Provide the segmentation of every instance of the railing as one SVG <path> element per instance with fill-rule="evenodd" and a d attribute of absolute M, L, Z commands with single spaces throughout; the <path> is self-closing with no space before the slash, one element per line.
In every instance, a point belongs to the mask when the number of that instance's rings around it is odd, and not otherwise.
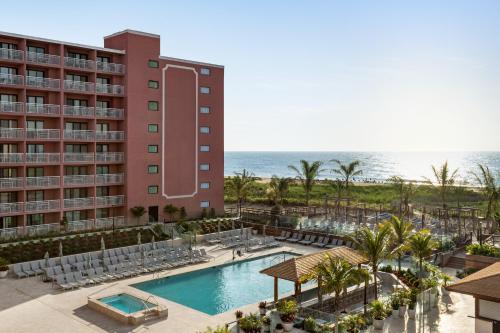
<path fill-rule="evenodd" d="M 31 52 L 27 51 L 29 52 L 26 52 L 26 61 L 29 62 L 45 64 L 54 65 L 59 65 L 60 63 L 60 56 L 56 55 L 47 54 L 43 53 Z"/>
<path fill-rule="evenodd" d="M 95 219 L 95 229 L 108 229 L 113 227 L 118 227 L 125 226 L 125 218 L 122 216 L 117 216 L 115 217 L 103 218 L 99 218 Z"/>
<path fill-rule="evenodd" d="M 24 78 L 20 75 L 8 74 L 0 73 L 0 84 L 3 85 L 23 85 Z"/>
<path fill-rule="evenodd" d="M 94 61 L 81 59 L 70 57 L 65 57 L 64 60 L 64 65 L 68 67 L 72 67 L 76 68 L 85 69 L 91 70 L 95 68 L 95 64 Z"/>
<path fill-rule="evenodd" d="M 80 198 L 64 199 L 64 208 L 82 208 L 93 207 L 94 205 L 94 198 L 92 197 L 87 197 L 85 198 Z"/>
<path fill-rule="evenodd" d="M 0 163 L 22 163 L 24 160 L 24 154 L 20 153 L 0 153 Z"/>
<path fill-rule="evenodd" d="M 80 231 L 89 230 L 93 229 L 94 224 L 94 220 L 92 219 L 86 219 L 88 220 L 69 221 L 67 225 L 67 231 L 69 232 Z"/>
<path fill-rule="evenodd" d="M 94 175 L 66 175 L 68 176 L 64 176 L 63 183 L 64 181 L 64 185 L 85 185 L 94 184 Z"/>
<path fill-rule="evenodd" d="M 124 140 L 124 132 L 122 131 L 96 131 L 96 140 L 110 141 L 115 140 Z"/>
<path fill-rule="evenodd" d="M 18 213 L 23 211 L 24 203 L 22 202 L 18 202 L 14 203 L 0 203 L 0 212 L 1 214 Z"/>
<path fill-rule="evenodd" d="M 124 153 L 122 152 L 107 152 L 105 153 L 95 153 L 96 161 L 97 162 L 116 162 L 120 163 L 124 161 Z"/>
<path fill-rule="evenodd" d="M 10 49 L 4 48 L 0 48 L 0 59 L 16 60 L 21 61 L 23 60 L 23 51 Z"/>
<path fill-rule="evenodd" d="M 93 107 L 75 106 L 65 105 L 64 108 L 64 115 L 79 116 L 93 116 L 94 114 L 94 109 Z"/>
<path fill-rule="evenodd" d="M 23 106 L 24 104 L 20 102 L 10 102 L 0 101 L 0 112 L 17 113 L 23 113 Z"/>
<path fill-rule="evenodd" d="M 32 87 L 42 88 L 55 89 L 59 89 L 60 87 L 60 80 L 58 79 L 44 78 L 40 77 L 26 76 L 26 85 Z"/>
<path fill-rule="evenodd" d="M 24 138 L 24 129 L 20 128 L 0 128 L 0 138 L 5 139 L 11 139 Z"/>
<path fill-rule="evenodd" d="M 112 73 L 123 74 L 125 71 L 125 65 L 114 63 L 110 63 L 98 61 L 96 61 L 96 70 L 99 71 Z"/>
<path fill-rule="evenodd" d="M 60 227 L 59 223 L 53 223 L 51 224 L 44 224 L 22 227 L 16 227 L 12 228 L 0 229 L 0 239 L 12 239 L 28 235 L 29 236 L 38 236 L 45 235 L 51 233 L 57 233 L 60 231 Z"/>
<path fill-rule="evenodd" d="M 14 177 L 10 178 L 0 178 L 0 189 L 5 189 L 22 188 L 24 184 L 24 180 L 22 177 Z"/>
<path fill-rule="evenodd" d="M 121 174 L 100 174 L 96 175 L 95 180 L 96 184 L 116 184 L 123 183 L 123 173 L 119 173 Z"/>
<path fill-rule="evenodd" d="M 125 199 L 124 195 L 118 195 L 116 196 L 108 196 L 96 197 L 96 206 L 108 206 L 123 205 L 125 201 Z"/>
<path fill-rule="evenodd" d="M 94 83 L 90 82 L 80 81 L 68 80 L 64 80 L 64 89 L 67 90 L 79 91 L 88 92 L 94 92 Z"/>
<path fill-rule="evenodd" d="M 59 163 L 60 161 L 60 154 L 58 153 L 27 153 L 26 156 L 26 163 Z"/>
<path fill-rule="evenodd" d="M 60 130 L 56 129 L 26 129 L 26 138 L 31 139 L 45 139 L 47 140 L 60 139 Z"/>
<path fill-rule="evenodd" d="M 121 85 L 117 85 L 105 84 L 96 83 L 95 87 L 97 93 L 107 94 L 118 95 L 123 95 L 124 89 L 125 88 Z"/>
<path fill-rule="evenodd" d="M 42 177 L 26 177 L 26 187 L 58 187 L 60 183 L 60 177 L 58 176 L 44 176 Z"/>
<path fill-rule="evenodd" d="M 26 112 L 30 114 L 34 114 L 53 115 L 59 115 L 60 113 L 60 105 L 44 104 L 30 103 L 26 103 Z"/>
<path fill-rule="evenodd" d="M 93 140 L 94 138 L 94 132 L 91 130 L 64 130 L 64 139 L 77 140 Z"/>
<path fill-rule="evenodd" d="M 95 111 L 96 117 L 107 118 L 123 118 L 124 114 L 124 110 L 123 109 L 113 108 L 100 108 L 96 107 Z"/>
<path fill-rule="evenodd" d="M 94 160 L 94 154 L 92 153 L 64 153 L 64 162 L 93 162 Z"/>
<path fill-rule="evenodd" d="M 47 211 L 60 209 L 60 200 L 44 200 L 42 201 L 29 201 L 25 203 L 25 211 L 28 212 L 34 212 Z"/>

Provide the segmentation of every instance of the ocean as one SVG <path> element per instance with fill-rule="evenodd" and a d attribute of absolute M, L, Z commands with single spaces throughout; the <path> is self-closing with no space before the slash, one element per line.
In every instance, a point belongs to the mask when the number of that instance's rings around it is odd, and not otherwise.
<path fill-rule="evenodd" d="M 294 165 L 298 166 L 301 159 L 312 161 L 319 160 L 324 162 L 325 171 L 321 173 L 320 178 L 334 179 L 338 177 L 330 171 L 334 166 L 334 162 L 328 162 L 334 158 L 346 163 L 353 160 L 360 160 L 363 174 L 358 178 L 382 181 L 394 175 L 400 176 L 407 180 L 422 181 L 427 177 L 432 178 L 431 165 L 439 166 L 447 160 L 450 168 L 459 170 L 460 177 L 472 181 L 471 171 L 477 171 L 477 164 L 480 163 L 489 167 L 497 178 L 498 183 L 500 183 L 500 152 L 277 152 L 229 152 L 225 153 L 225 176 L 231 176 L 245 168 L 256 176 L 268 178 L 274 175 L 282 177 L 295 177 L 293 171 L 289 170 L 288 165 Z"/>

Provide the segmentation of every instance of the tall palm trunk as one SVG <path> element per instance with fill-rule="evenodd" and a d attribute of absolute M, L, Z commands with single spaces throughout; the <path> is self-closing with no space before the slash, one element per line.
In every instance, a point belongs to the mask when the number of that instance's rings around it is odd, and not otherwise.
<path fill-rule="evenodd" d="M 377 265 L 373 265 L 372 268 L 374 279 L 375 288 L 375 292 L 374 296 L 377 301 L 378 298 L 378 292 L 377 279 L 377 275 L 378 269 Z"/>

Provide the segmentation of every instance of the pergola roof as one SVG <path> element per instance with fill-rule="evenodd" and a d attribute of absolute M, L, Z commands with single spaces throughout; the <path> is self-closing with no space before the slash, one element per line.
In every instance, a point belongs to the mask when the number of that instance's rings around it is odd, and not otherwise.
<path fill-rule="evenodd" d="M 497 262 L 477 272 L 470 275 L 447 287 L 446 288 L 447 290 L 460 293 L 472 295 L 476 297 L 499 301 L 500 301 L 500 262 Z"/>
<path fill-rule="evenodd" d="M 320 262 L 324 260 L 325 255 L 341 258 L 353 265 L 365 264 L 369 262 L 365 257 L 355 250 L 344 246 L 318 252 L 289 259 L 283 262 L 265 269 L 260 272 L 267 275 L 294 282 L 302 282 L 301 278 L 308 274 L 318 266 Z"/>

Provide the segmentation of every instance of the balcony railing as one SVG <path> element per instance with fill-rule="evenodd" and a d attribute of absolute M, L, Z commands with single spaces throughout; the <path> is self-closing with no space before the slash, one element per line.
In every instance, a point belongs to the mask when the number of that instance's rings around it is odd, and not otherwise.
<path fill-rule="evenodd" d="M 54 115 L 59 115 L 60 113 L 60 106 L 58 105 L 47 104 L 27 103 L 26 106 L 26 113 L 33 114 Z"/>
<path fill-rule="evenodd" d="M 24 104 L 20 102 L 10 102 L 0 101 L 0 112 L 13 113 L 23 113 L 23 108 Z"/>
<path fill-rule="evenodd" d="M 20 128 L 0 128 L 0 138 L 5 139 L 17 139 L 24 138 L 24 129 Z"/>
<path fill-rule="evenodd" d="M 19 213 L 23 211 L 24 203 L 22 202 L 17 202 L 15 203 L 0 203 L 0 213 L 4 214 L 15 213 Z"/>
<path fill-rule="evenodd" d="M 97 162 L 105 162 L 116 163 L 120 163 L 124 161 L 124 153 L 122 152 L 105 152 L 101 153 L 95 153 L 96 161 Z"/>
<path fill-rule="evenodd" d="M 64 65 L 68 67 L 78 68 L 83 69 L 91 70 L 95 68 L 95 62 L 91 60 L 87 60 L 70 57 L 65 57 L 64 60 Z"/>
<path fill-rule="evenodd" d="M 67 230 L 70 232 L 81 231 L 88 230 L 92 230 L 94 227 L 94 220 L 92 219 L 88 219 L 86 220 L 69 221 L 67 225 Z"/>
<path fill-rule="evenodd" d="M 123 74 L 125 71 L 125 65 L 114 63 L 110 63 L 98 61 L 96 61 L 96 70 L 98 71 L 112 73 Z"/>
<path fill-rule="evenodd" d="M 23 85 L 23 76 L 19 75 L 9 74 L 0 73 L 0 85 Z"/>
<path fill-rule="evenodd" d="M 29 139 L 53 140 L 56 140 L 60 139 L 60 130 L 56 129 L 26 129 L 26 138 Z"/>
<path fill-rule="evenodd" d="M 77 91 L 86 92 L 94 92 L 94 83 L 90 82 L 80 81 L 68 80 L 64 80 L 64 89 L 67 90 Z"/>
<path fill-rule="evenodd" d="M 60 209 L 60 200 L 44 200 L 42 201 L 29 201 L 25 203 L 25 211 L 28 212 L 38 212 L 54 210 Z"/>
<path fill-rule="evenodd" d="M 96 140 L 109 141 L 120 140 L 124 140 L 124 132 L 122 131 L 96 131 Z"/>
<path fill-rule="evenodd" d="M 94 175 L 68 175 L 63 177 L 64 185 L 90 185 L 94 184 Z"/>
<path fill-rule="evenodd" d="M 82 140 L 86 141 L 95 139 L 94 138 L 94 131 L 90 130 L 64 130 L 64 139 L 71 140 Z"/>
<path fill-rule="evenodd" d="M 44 78 L 40 77 L 26 76 L 26 85 L 32 87 L 42 88 L 53 89 L 59 89 L 60 87 L 60 80 L 58 79 Z"/>
<path fill-rule="evenodd" d="M 22 188 L 24 184 L 24 179 L 21 177 L 14 177 L 10 178 L 0 178 L 0 189 L 7 189 Z"/>
<path fill-rule="evenodd" d="M 41 187 L 58 187 L 60 184 L 60 177 L 58 176 L 44 176 L 42 177 L 26 177 L 26 187 L 36 188 Z"/>
<path fill-rule="evenodd" d="M 123 183 L 123 175 L 124 174 L 121 173 L 117 174 L 97 174 L 95 178 L 96 184 L 118 184 Z"/>
<path fill-rule="evenodd" d="M 4 59 L 22 61 L 23 59 L 23 51 L 10 49 L 4 48 L 0 48 L 0 59 Z"/>
<path fill-rule="evenodd" d="M 64 208 L 82 208 L 93 207 L 94 205 L 94 198 L 92 197 L 88 197 L 86 198 L 80 198 L 64 199 Z"/>
<path fill-rule="evenodd" d="M 64 115 L 75 116 L 94 116 L 94 109 L 93 107 L 75 106 L 65 105 L 64 108 Z"/>
<path fill-rule="evenodd" d="M 0 153 L 0 163 L 22 163 L 24 160 L 24 154 L 20 153 Z"/>
<path fill-rule="evenodd" d="M 26 163 L 59 163 L 60 161 L 60 154 L 58 153 L 26 153 Z"/>
<path fill-rule="evenodd" d="M 123 205 L 125 202 L 125 196 L 123 195 L 118 195 L 116 196 L 106 196 L 96 197 L 96 206 L 112 206 Z"/>
<path fill-rule="evenodd" d="M 28 226 L 16 227 L 12 228 L 0 229 L 0 239 L 14 239 L 19 237 L 28 236 L 39 236 L 48 234 L 53 233 L 58 233 L 60 230 L 60 223 L 53 223 L 51 224 L 44 224 Z"/>
<path fill-rule="evenodd" d="M 123 118 L 124 114 L 124 110 L 123 109 L 113 108 L 98 108 L 98 106 L 95 110 L 96 117 L 107 118 L 119 118 L 117 119 Z"/>
<path fill-rule="evenodd" d="M 64 153 L 64 162 L 76 162 L 80 163 L 93 162 L 94 160 L 94 154 L 92 153 Z"/>
<path fill-rule="evenodd" d="M 55 65 L 59 65 L 60 63 L 60 56 L 56 55 L 47 54 L 34 52 L 26 52 L 26 61 L 29 62 L 43 64 Z"/>
<path fill-rule="evenodd" d="M 96 83 L 95 87 L 96 89 L 96 93 L 106 94 L 119 95 L 123 95 L 124 91 L 124 87 L 122 85 L 118 85 L 104 84 Z"/>
<path fill-rule="evenodd" d="M 95 229 L 110 229 L 114 226 L 115 228 L 125 226 L 125 217 L 121 216 L 114 216 L 116 217 L 100 218 L 95 219 Z"/>

